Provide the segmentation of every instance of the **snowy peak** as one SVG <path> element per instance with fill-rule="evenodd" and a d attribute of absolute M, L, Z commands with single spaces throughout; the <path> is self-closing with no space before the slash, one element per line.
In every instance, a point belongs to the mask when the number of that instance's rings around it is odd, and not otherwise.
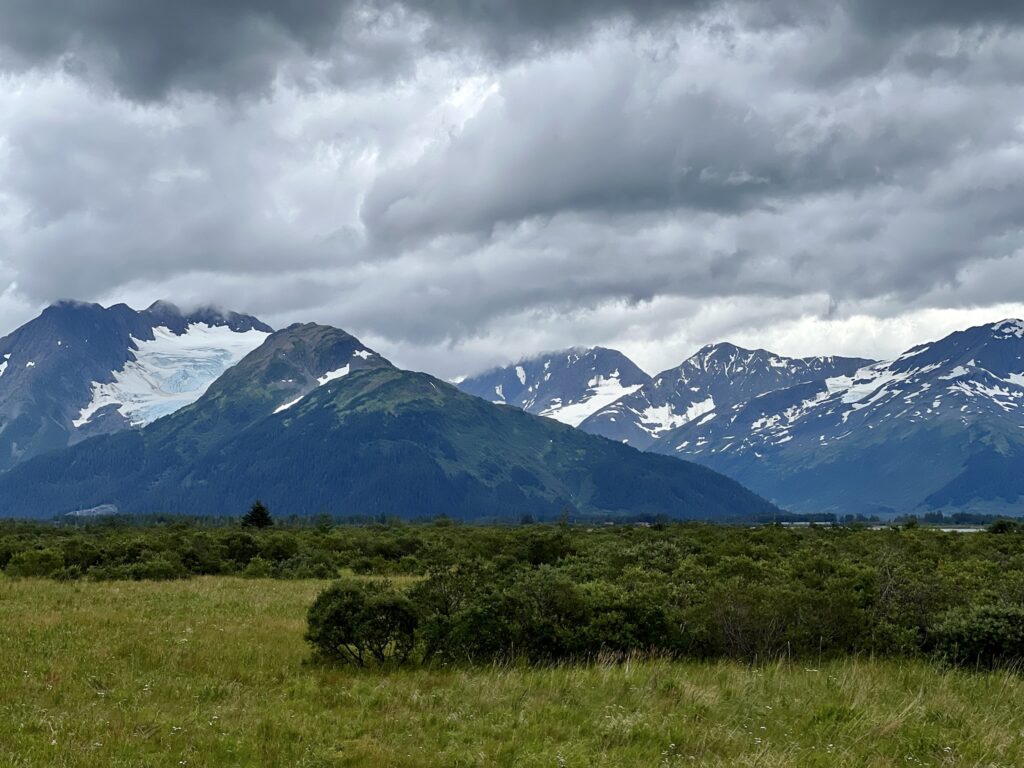
<path fill-rule="evenodd" d="M 703 419 L 663 436 L 651 449 L 706 463 L 786 504 L 820 504 L 855 511 L 897 509 L 905 511 L 952 498 L 951 483 L 966 500 L 965 461 L 1004 462 L 1024 451 L 1024 323 L 1015 319 L 958 331 L 938 341 L 913 347 L 893 360 L 871 364 L 820 381 L 784 389 L 715 409 Z M 776 488 L 797 466 L 823 466 L 848 468 L 806 499 L 789 496 L 799 484 Z M 1001 470 L 981 481 L 985 474 L 973 469 L 969 494 L 993 494 Z M 802 481 L 809 490 L 832 470 L 816 469 L 814 478 Z M 852 468 L 860 464 L 871 469 L 860 476 Z M 888 475 L 901 466 L 901 476 Z M 1012 476 L 1024 478 L 1018 468 Z"/>
<path fill-rule="evenodd" d="M 835 401 L 853 411 L 870 410 L 861 417 L 869 419 L 872 413 L 889 413 L 891 417 L 928 420 L 942 415 L 944 401 L 956 410 L 962 422 L 969 420 L 970 415 L 990 411 L 1024 416 L 1024 323 L 1018 320 L 1007 320 L 956 332 L 936 342 L 914 347 L 893 360 L 864 367 L 850 377 L 839 377 L 828 380 L 828 402 Z M 844 423 L 852 417 L 849 413 L 843 412 Z"/>
<path fill-rule="evenodd" d="M 66 446 L 89 436 L 146 424 L 198 399 L 213 380 L 264 340 L 272 329 L 251 316 L 207 308 L 186 313 L 166 301 L 139 312 L 121 303 L 110 307 L 64 300 L 48 307 L 36 318 L 0 340 L 0 470 L 42 452 Z"/>
<path fill-rule="evenodd" d="M 161 300 L 154 303 L 142 313 L 150 319 L 154 327 L 164 327 L 179 335 L 185 332 L 190 325 L 206 325 L 212 327 L 223 327 L 237 333 L 245 333 L 256 330 L 268 335 L 273 331 L 271 327 L 251 316 L 224 310 L 211 306 L 201 307 L 185 312 L 172 303 Z"/>
<path fill-rule="evenodd" d="M 1012 339 L 1024 339 L 1024 320 L 1018 319 L 1007 319 L 996 323 L 991 326 L 993 334 L 996 338 L 1005 340 Z"/>
<path fill-rule="evenodd" d="M 851 373 L 871 361 L 855 358 L 824 357 L 786 358 L 762 349 L 749 350 L 726 342 L 703 347 L 677 367 L 656 375 L 650 384 L 595 413 L 579 426 L 586 431 L 629 443 L 635 447 L 645 448 L 668 433 L 704 416 L 719 407 L 742 401 L 754 396 L 797 384 Z"/>
<path fill-rule="evenodd" d="M 864 364 L 871 361 L 855 358 L 837 358 L 832 356 L 800 358 L 784 357 L 763 349 L 750 350 L 728 343 L 721 343 L 706 346 L 682 363 L 677 369 L 680 380 L 713 377 L 723 380 L 744 380 L 753 384 L 755 388 L 764 388 L 753 383 L 758 380 L 786 381 L 794 377 L 802 379 L 812 380 L 834 372 L 837 368 L 848 369 L 851 364 Z"/>
<path fill-rule="evenodd" d="M 206 307 L 186 313 L 170 302 L 158 301 L 139 314 L 124 305 L 117 305 L 110 310 L 120 314 L 137 314 L 128 342 L 124 364 L 91 382 L 91 396 L 71 425 L 76 429 L 91 428 L 88 432 L 115 431 L 123 426 L 136 427 L 144 426 L 193 402 L 225 371 L 262 343 L 273 332 L 270 327 L 253 317 Z"/>
<path fill-rule="evenodd" d="M 650 377 L 621 352 L 601 347 L 590 348 L 574 348 L 521 360 L 515 364 L 495 369 L 463 381 L 458 385 L 462 390 L 496 403 L 515 406 L 534 414 L 548 417 L 576 427 L 593 413 L 650 382 Z"/>

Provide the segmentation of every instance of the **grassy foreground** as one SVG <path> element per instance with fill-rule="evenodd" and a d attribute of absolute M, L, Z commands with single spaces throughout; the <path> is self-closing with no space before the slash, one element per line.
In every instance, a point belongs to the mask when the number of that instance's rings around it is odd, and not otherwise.
<path fill-rule="evenodd" d="M 1024 766 L 1024 678 L 1010 674 L 946 671 L 924 664 L 858 660 L 810 665 L 650 662 L 553 669 L 410 670 L 388 673 L 320 669 L 303 664 L 309 654 L 302 640 L 306 608 L 325 582 L 206 577 L 183 582 L 59 582 L 0 579 L 0 765 L 9 766 L 656 766 L 878 766 L 903 765 Z"/>

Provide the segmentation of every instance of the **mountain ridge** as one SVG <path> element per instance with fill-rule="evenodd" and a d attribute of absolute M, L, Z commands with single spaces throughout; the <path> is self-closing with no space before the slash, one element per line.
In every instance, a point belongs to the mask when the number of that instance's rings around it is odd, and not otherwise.
<path fill-rule="evenodd" d="M 638 451 L 513 408 L 488 403 L 426 374 L 401 371 L 369 351 L 367 358 L 352 354 L 359 341 L 337 329 L 312 325 L 280 330 L 226 373 L 194 403 L 139 430 L 101 436 L 30 460 L 0 475 L 0 508 L 11 514 L 43 517 L 111 503 L 124 512 L 178 512 L 221 515 L 261 498 L 283 514 L 312 514 L 326 509 L 337 514 L 394 514 L 405 518 L 446 514 L 456 518 L 516 520 L 522 514 L 551 518 L 566 508 L 585 515 L 659 515 L 713 519 L 777 513 L 777 509 L 731 480 L 698 465 Z M 309 343 L 319 368 L 307 369 L 300 399 L 283 410 L 279 403 L 296 390 L 261 393 L 269 382 L 281 383 L 280 350 L 298 350 Z M 367 361 L 368 365 L 332 378 L 325 377 L 342 359 Z M 294 372 L 301 354 L 284 359 Z"/>
<path fill-rule="evenodd" d="M 778 391 L 711 412 L 703 419 L 665 435 L 651 450 L 694 460 L 724 472 L 794 510 L 905 513 L 946 508 L 1015 511 L 1024 490 L 1024 332 L 1024 321 L 1009 319 L 957 331 L 937 341 L 916 345 L 894 359 L 865 366 L 851 374 Z"/>
<path fill-rule="evenodd" d="M 860 358 L 824 357 L 789 358 L 761 349 L 750 350 L 728 342 L 706 345 L 679 365 L 655 375 L 648 384 L 595 412 L 580 424 L 581 429 L 645 449 L 667 432 L 700 417 L 718 405 L 734 402 L 794 383 L 822 378 L 834 373 L 851 370 L 869 361 Z"/>
<path fill-rule="evenodd" d="M 459 382 L 458 387 L 464 391 L 490 401 L 516 406 L 530 413 L 548 417 L 576 427 L 594 412 L 650 381 L 649 376 L 619 350 L 597 347 L 575 347 L 523 358 L 510 365 L 494 368 Z"/>

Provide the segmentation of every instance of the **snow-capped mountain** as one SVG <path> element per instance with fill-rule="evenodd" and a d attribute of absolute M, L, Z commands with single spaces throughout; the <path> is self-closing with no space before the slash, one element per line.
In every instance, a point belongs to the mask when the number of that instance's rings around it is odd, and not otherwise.
<path fill-rule="evenodd" d="M 264 341 L 273 329 L 253 317 L 208 308 L 186 313 L 169 303 L 158 302 L 142 312 L 121 304 L 106 308 L 96 304 L 65 302 L 54 305 L 0 341 L 0 470 L 24 459 L 96 435 L 144 425 L 197 400 L 217 377 Z"/>
<path fill-rule="evenodd" d="M 801 511 L 896 512 L 944 508 L 1017 511 L 1024 488 L 1024 320 L 1008 320 L 957 332 L 937 342 L 914 347 L 892 361 L 867 365 L 848 375 L 839 375 L 715 408 L 701 418 L 662 437 L 651 450 L 697 461 L 730 475 L 785 506 Z"/>
<path fill-rule="evenodd" d="M 549 417 L 571 426 L 577 426 L 593 413 L 650 382 L 650 377 L 623 354 L 615 350 L 597 347 L 571 349 L 530 358 L 509 366 L 494 369 L 463 381 L 457 386 L 464 391 L 498 404 L 513 405 L 533 414 Z"/>
<path fill-rule="evenodd" d="M 762 349 L 747 350 L 726 342 L 704 347 L 677 367 L 658 374 L 647 384 L 596 411 L 580 424 L 580 429 L 644 449 L 666 434 L 718 408 L 747 400 L 754 396 L 796 384 L 850 374 L 871 361 L 855 358 L 830 357 L 786 358 Z"/>
<path fill-rule="evenodd" d="M 213 383 L 195 403 L 142 428 L 104 435 L 28 460 L 0 474 L 0 516 L 50 517 L 78 510 L 117 510 L 127 513 L 170 511 L 194 515 L 237 513 L 260 497 L 282 516 L 324 512 L 357 516 L 395 515 L 412 518 L 444 514 L 456 519 L 517 521 L 524 513 L 555 520 L 566 508 L 583 515 L 664 515 L 679 518 L 720 519 L 777 514 L 777 508 L 731 480 L 694 463 L 639 452 L 513 408 L 496 406 L 425 374 L 399 370 L 340 329 L 309 324 L 292 326 L 276 333 Z"/>

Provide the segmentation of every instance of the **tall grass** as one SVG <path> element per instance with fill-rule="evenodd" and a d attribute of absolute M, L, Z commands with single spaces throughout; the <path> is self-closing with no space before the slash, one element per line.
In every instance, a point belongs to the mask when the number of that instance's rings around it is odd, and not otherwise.
<path fill-rule="evenodd" d="M 854 659 L 812 667 L 781 662 L 754 668 L 731 663 L 676 663 L 654 660 L 555 668 L 417 669 L 387 673 L 311 667 L 303 640 L 305 610 L 324 582 L 251 580 L 218 577 L 167 583 L 70 583 L 0 580 L 0 761 L 1 766 L 548 766 L 891 766 L 895 765 L 1022 766 L 1024 755 L 1024 680 L 1014 674 L 949 671 L 927 665 Z"/>

